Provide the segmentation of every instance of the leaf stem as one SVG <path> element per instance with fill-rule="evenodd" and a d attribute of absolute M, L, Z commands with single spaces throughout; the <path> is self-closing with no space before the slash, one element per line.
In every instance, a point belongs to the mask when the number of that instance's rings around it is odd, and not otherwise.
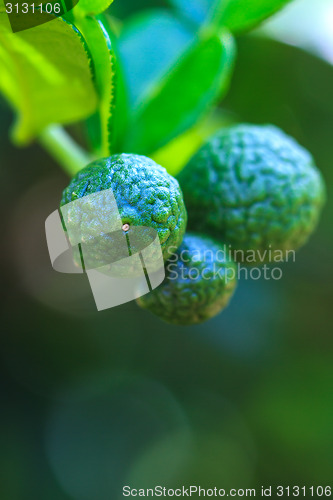
<path fill-rule="evenodd" d="M 39 142 L 60 165 L 66 173 L 72 177 L 90 162 L 92 159 L 87 152 L 83 150 L 61 126 L 53 125 L 44 129 L 42 133 L 39 136 Z"/>

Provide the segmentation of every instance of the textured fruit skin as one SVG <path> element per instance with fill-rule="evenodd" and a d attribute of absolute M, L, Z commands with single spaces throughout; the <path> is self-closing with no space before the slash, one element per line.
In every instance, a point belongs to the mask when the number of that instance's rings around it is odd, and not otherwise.
<path fill-rule="evenodd" d="M 229 244 L 233 249 L 263 251 L 268 249 L 285 251 L 295 250 L 304 244 L 316 226 L 325 198 L 324 183 L 311 155 L 293 139 L 274 126 L 256 126 L 244 124 L 221 130 L 206 143 L 178 176 L 189 215 L 189 227 L 211 234 Z"/>
<path fill-rule="evenodd" d="M 182 244 L 175 253 L 166 263 L 166 278 L 160 286 L 148 294 L 137 299 L 137 303 L 143 308 L 147 309 L 168 323 L 183 325 L 189 325 L 201 323 L 215 316 L 227 306 L 236 287 L 236 265 L 230 260 L 227 252 L 210 237 L 198 235 L 191 233 L 186 233 Z"/>
<path fill-rule="evenodd" d="M 176 179 L 169 175 L 166 170 L 147 157 L 127 154 L 121 154 L 98 160 L 88 165 L 75 176 L 63 193 L 60 205 L 62 206 L 75 200 L 94 193 L 112 188 L 113 192 L 123 224 L 128 223 L 131 231 L 131 226 L 143 226 L 155 229 L 158 234 L 164 258 L 169 257 L 168 250 L 170 246 L 178 248 L 181 243 L 186 230 L 187 218 L 182 192 Z M 105 234 L 99 240 L 96 259 L 102 261 L 112 242 L 112 236 Z M 102 205 L 92 207 L 96 214 L 96 224 L 102 218 L 107 208 Z M 82 231 L 86 233 L 92 230 L 95 222 L 90 215 L 88 228 L 83 227 Z M 79 215 L 73 223 L 84 225 L 84 220 Z M 67 220 L 66 225 L 72 223 Z"/>

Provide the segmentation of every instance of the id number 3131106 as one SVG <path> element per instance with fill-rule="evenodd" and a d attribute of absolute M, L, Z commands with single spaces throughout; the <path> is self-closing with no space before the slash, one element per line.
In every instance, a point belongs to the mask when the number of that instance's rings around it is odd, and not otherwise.
<path fill-rule="evenodd" d="M 61 14 L 61 3 L 50 3 L 52 2 L 46 3 L 11 3 L 9 2 L 5 4 L 7 14 L 31 14 L 38 13 L 57 14 Z"/>

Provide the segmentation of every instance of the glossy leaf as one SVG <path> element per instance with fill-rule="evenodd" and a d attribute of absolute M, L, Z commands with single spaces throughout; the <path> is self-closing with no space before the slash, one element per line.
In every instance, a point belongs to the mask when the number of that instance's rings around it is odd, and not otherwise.
<path fill-rule="evenodd" d="M 141 14 L 133 17 L 130 21 L 126 23 L 119 39 L 119 52 L 123 64 L 127 82 L 130 100 L 133 107 L 137 106 L 144 97 L 160 78 L 162 78 L 165 74 L 176 61 L 193 39 L 193 34 L 178 20 L 166 11 L 160 10 L 152 10 L 147 13 Z"/>
<path fill-rule="evenodd" d="M 99 98 L 99 102 L 97 115 L 91 119 L 90 124 L 93 128 L 92 132 L 95 137 L 95 147 L 101 156 L 107 156 L 117 149 L 117 145 L 124 130 L 127 113 L 126 107 L 126 103 L 120 69 L 114 50 L 111 32 L 106 18 L 99 16 L 98 18 L 88 17 L 76 20 L 76 24 L 82 33 L 92 55 L 94 79 Z"/>
<path fill-rule="evenodd" d="M 0 33 L 3 32 L 11 31 L 9 19 L 6 13 L 6 9 L 5 5 L 4 0 L 0 0 Z"/>
<path fill-rule="evenodd" d="M 189 2 L 186 0 L 170 0 L 170 3 L 184 16 L 197 25 L 201 25 L 206 24 L 214 26 L 219 29 L 223 28 L 227 28 L 232 32 L 237 33 L 250 30 L 288 4 L 292 0 L 192 0 Z"/>
<path fill-rule="evenodd" d="M 210 23 L 226 27 L 232 32 L 237 33 L 250 30 L 256 26 L 264 20 L 268 18 L 278 11 L 292 0 L 251 0 L 250 2 L 247 0 L 218 0 L 213 6 L 212 10 L 209 16 Z"/>
<path fill-rule="evenodd" d="M 137 108 L 131 129 L 128 146 L 131 151 L 147 154 L 161 147 L 177 136 L 190 128 L 209 111 L 211 107 L 227 90 L 233 65 L 235 51 L 233 40 L 230 34 L 224 33 L 222 37 L 211 35 L 196 39 L 177 62 L 173 66 L 150 90 Z"/>
<path fill-rule="evenodd" d="M 213 4 L 213 0 L 190 0 L 192 1 L 184 0 L 170 0 L 170 4 L 176 8 L 183 16 L 195 24 L 198 25 L 202 24 L 206 18 Z"/>
<path fill-rule="evenodd" d="M 3 21 L 3 13 L 1 17 L 0 44 L 0 89 L 17 112 L 18 118 L 13 131 L 13 139 L 20 144 L 27 144 L 41 132 L 43 128 L 52 123 L 66 124 L 80 120 L 94 112 L 97 104 L 97 97 L 93 85 L 90 64 L 91 62 L 82 38 L 76 29 L 61 18 L 57 18 L 50 22 L 25 31 L 13 34 L 7 30 Z"/>

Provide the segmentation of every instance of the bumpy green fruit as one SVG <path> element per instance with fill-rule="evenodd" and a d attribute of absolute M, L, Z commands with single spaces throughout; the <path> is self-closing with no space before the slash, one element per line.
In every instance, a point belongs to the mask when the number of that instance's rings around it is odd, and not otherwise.
<path fill-rule="evenodd" d="M 142 226 L 155 229 L 158 234 L 164 258 L 169 256 L 168 247 L 178 248 L 182 241 L 186 229 L 187 215 L 181 190 L 176 179 L 169 175 L 166 170 L 147 157 L 127 154 L 116 155 L 93 162 L 78 173 L 63 192 L 61 206 L 89 195 L 112 188 L 113 193 L 122 222 L 126 228 L 126 232 L 130 233 L 132 226 Z M 77 231 L 78 225 L 82 235 L 93 235 L 95 230 L 98 237 L 94 245 L 95 259 L 96 265 L 107 261 L 105 254 L 110 251 L 113 241 L 112 231 L 108 234 L 98 235 L 98 228 L 103 216 L 107 219 L 109 208 L 102 197 L 91 205 L 89 215 L 83 213 L 79 206 L 77 210 L 74 203 L 68 220 L 64 221 L 67 230 Z"/>
<path fill-rule="evenodd" d="M 137 303 L 142 307 L 147 309 L 167 322 L 180 325 L 189 325 L 203 322 L 213 317 L 225 308 L 228 304 L 236 286 L 236 266 L 229 258 L 228 252 L 215 241 L 209 237 L 196 235 L 192 233 L 186 233 L 182 244 L 166 263 L 166 278 L 160 286 L 148 294 L 137 299 Z"/>
<path fill-rule="evenodd" d="M 231 245 L 233 249 L 260 252 L 262 256 L 267 249 L 278 251 L 295 250 L 304 244 L 316 226 L 325 197 L 324 183 L 311 155 L 291 138 L 274 126 L 256 126 L 244 124 L 221 130 L 206 143 L 178 176 L 189 215 L 189 227 L 212 234 L 216 238 Z"/>

